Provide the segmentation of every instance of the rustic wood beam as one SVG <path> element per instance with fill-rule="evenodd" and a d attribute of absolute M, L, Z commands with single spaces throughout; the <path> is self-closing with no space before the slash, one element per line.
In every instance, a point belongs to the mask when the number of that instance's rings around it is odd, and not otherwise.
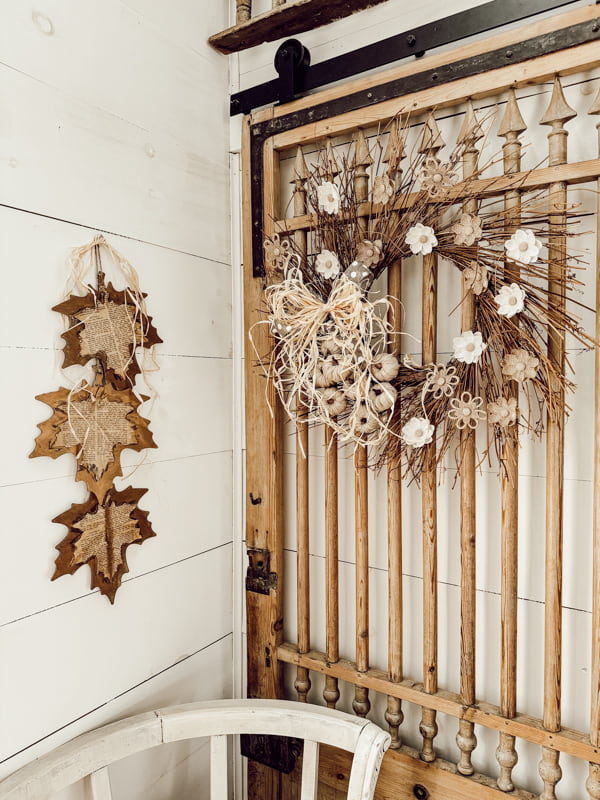
<path fill-rule="evenodd" d="M 426 705 L 433 710 L 498 731 L 502 731 L 542 746 L 549 746 L 554 749 L 594 763 L 600 763 L 600 746 L 592 744 L 588 736 L 578 731 L 568 728 L 553 732 L 545 730 L 542 721 L 526 714 L 518 714 L 512 718 L 503 717 L 500 707 L 481 701 L 471 706 L 464 705 L 459 694 L 444 690 L 440 690 L 433 694 L 426 693 L 422 685 L 409 679 L 398 682 L 390 682 L 386 671 L 370 667 L 366 672 L 359 672 L 354 662 L 340 658 L 336 664 L 329 663 L 324 653 L 314 651 L 301 655 L 293 644 L 284 643 L 277 648 L 277 658 L 282 662 L 303 666 L 318 673 L 332 675 L 350 684 L 366 687 L 384 695 L 394 696 L 417 705 Z"/>
<path fill-rule="evenodd" d="M 600 175 L 600 158 L 585 161 L 548 167 L 501 176 L 463 181 L 450 189 L 442 202 L 450 204 L 473 197 L 487 197 L 500 196 L 508 192 L 517 190 L 530 191 L 542 188 L 557 181 L 563 181 L 570 185 L 585 183 L 598 179 Z M 296 217 L 278 220 L 274 222 L 274 230 L 279 233 L 288 233 L 298 230 L 307 230 L 316 225 L 316 214 L 308 214 Z M 419 194 L 415 192 L 394 203 L 393 209 L 399 211 L 411 207 L 416 201 Z M 366 201 L 358 206 L 357 213 L 363 215 L 376 215 L 378 206 Z"/>
<path fill-rule="evenodd" d="M 289 2 L 209 37 L 209 44 L 222 53 L 229 54 L 253 47 L 263 43 L 294 35 L 323 26 L 361 10 L 379 4 L 385 0 L 298 0 Z"/>

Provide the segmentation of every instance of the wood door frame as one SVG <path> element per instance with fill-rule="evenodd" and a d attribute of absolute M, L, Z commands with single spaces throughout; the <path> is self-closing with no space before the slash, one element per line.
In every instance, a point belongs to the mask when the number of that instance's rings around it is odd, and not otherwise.
<path fill-rule="evenodd" d="M 262 244 L 264 237 L 287 227 L 278 218 L 279 152 L 303 144 L 387 121 L 400 110 L 399 96 L 408 100 L 403 109 L 417 114 L 433 106 L 438 109 L 506 89 L 545 82 L 556 74 L 568 75 L 597 65 L 600 34 L 600 11 L 593 5 L 560 14 L 487 39 L 342 85 L 283 106 L 260 111 L 244 118 L 242 142 L 245 321 L 246 334 L 265 315 L 261 312 L 263 291 Z M 257 357 L 268 353 L 270 335 L 265 324 L 253 329 L 252 343 L 246 335 L 245 358 L 246 420 L 246 545 L 249 550 L 268 554 L 274 579 L 266 595 L 247 587 L 248 697 L 282 697 L 282 663 L 289 662 L 322 673 L 330 669 L 319 653 L 300 654 L 282 642 L 283 618 L 283 508 L 281 435 L 282 415 L 275 394 L 256 365 Z M 596 763 L 600 762 L 600 748 L 579 732 L 566 729 L 550 735 L 538 721 L 521 714 L 508 721 L 497 708 L 483 702 L 465 709 L 458 695 L 441 691 L 426 697 L 430 706 L 456 717 L 479 723 Z M 411 784 L 405 798 L 414 797 L 412 787 L 427 782 L 432 800 L 440 795 L 432 791 L 434 786 L 448 791 L 451 783 L 459 795 L 476 800 L 506 796 L 483 776 L 465 777 L 448 771 L 448 765 L 426 764 L 402 751 L 387 754 L 377 798 L 391 797 L 384 777 L 391 768 Z M 600 174 L 600 158 L 554 169 L 557 175 L 536 175 L 535 179 L 544 184 L 563 179 L 573 183 L 595 180 Z M 281 795 L 280 776 L 259 765 L 251 766 L 251 796 L 273 800 Z M 359 674 L 352 663 L 341 660 L 335 667 L 341 678 L 375 688 L 386 676 L 375 669 Z M 409 681 L 396 684 L 395 696 L 424 705 L 422 688 Z M 455 65 L 468 65 L 459 80 L 453 79 Z M 542 43 L 552 42 L 549 53 L 537 54 Z M 404 798 L 395 779 L 395 798 Z M 513 796 L 531 798 L 528 792 L 516 792 Z M 522 174 L 514 177 L 515 182 L 528 179 Z M 384 692 L 390 695 L 390 685 L 386 679 Z M 497 66 L 501 54 L 507 66 Z M 432 74 L 439 75 L 432 87 Z M 479 75 L 475 65 L 486 70 Z M 438 87 L 444 83 L 443 98 Z"/>

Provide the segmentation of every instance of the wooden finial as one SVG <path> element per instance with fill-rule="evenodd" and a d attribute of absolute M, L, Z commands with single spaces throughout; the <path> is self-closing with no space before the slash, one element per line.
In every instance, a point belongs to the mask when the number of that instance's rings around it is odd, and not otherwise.
<path fill-rule="evenodd" d="M 385 152 L 382 159 L 384 163 L 388 163 L 393 167 L 397 167 L 401 160 L 406 155 L 405 146 L 405 131 L 400 132 L 400 121 L 397 117 L 392 120 L 390 127 L 389 135 Z"/>
<path fill-rule="evenodd" d="M 600 89 L 599 89 L 591 106 L 588 112 L 588 114 L 592 115 L 596 115 L 600 114 Z"/>
<path fill-rule="evenodd" d="M 506 137 L 510 134 L 518 134 L 523 132 L 527 129 L 527 125 L 523 119 L 518 106 L 515 90 L 511 88 L 505 110 L 498 132 L 498 136 Z"/>
<path fill-rule="evenodd" d="M 483 138 L 484 134 L 481 126 L 478 120 L 473 107 L 472 101 L 470 99 L 467 104 L 467 108 L 460 131 L 458 135 L 457 142 L 461 144 L 468 144 L 472 147 L 479 139 Z"/>
<path fill-rule="evenodd" d="M 302 186 L 307 179 L 308 175 L 308 168 L 303 153 L 302 148 L 298 145 L 294 165 L 294 177 L 289 183 L 295 184 L 298 189 L 302 188 Z"/>
<path fill-rule="evenodd" d="M 565 122 L 577 116 L 577 112 L 567 104 L 565 99 L 559 76 L 556 76 L 554 82 L 552 93 L 549 105 L 545 113 L 541 119 L 539 124 L 552 125 L 559 122 Z"/>
<path fill-rule="evenodd" d="M 425 123 L 419 152 L 426 154 L 436 155 L 439 150 L 443 148 L 445 144 L 436 121 L 432 113 L 430 113 Z"/>
<path fill-rule="evenodd" d="M 364 134 L 363 130 L 359 128 L 356 135 L 354 153 L 352 162 L 354 167 L 361 166 L 365 167 L 371 165 L 373 162 Z"/>

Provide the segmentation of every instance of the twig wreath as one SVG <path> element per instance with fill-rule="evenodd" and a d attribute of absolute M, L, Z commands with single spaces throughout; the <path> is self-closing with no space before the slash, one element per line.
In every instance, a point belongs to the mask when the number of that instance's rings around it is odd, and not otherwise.
<path fill-rule="evenodd" d="M 430 116 L 419 151 L 404 158 L 408 121 L 393 120 L 384 157 L 381 136 L 375 139 L 379 157 L 375 163 L 360 130 L 351 156 L 343 156 L 338 163 L 330 142 L 323 148 L 314 166 L 303 175 L 312 223 L 309 234 L 310 252 L 305 253 L 289 238 L 275 234 L 264 242 L 268 284 L 265 297 L 273 349 L 262 363 L 291 419 L 295 419 L 296 397 L 300 397 L 308 409 L 303 421 L 330 425 L 343 443 L 374 445 L 372 461 L 380 467 L 390 459 L 400 459 L 406 473 L 417 477 L 431 458 L 438 464 L 454 444 L 458 469 L 461 461 L 458 432 L 487 426 L 486 456 L 493 445 L 501 460 L 503 440 L 516 426 L 541 436 L 547 418 L 555 419 L 568 410 L 563 394 L 574 387 L 563 368 L 547 355 L 549 334 L 564 339 L 568 334 L 587 349 L 594 341 L 580 328 L 580 319 L 555 301 L 556 285 L 566 297 L 580 284 L 575 273 L 582 261 L 571 253 L 555 256 L 557 248 L 548 247 L 551 237 L 572 238 L 576 211 L 572 208 L 547 208 L 539 194 L 522 191 L 518 214 L 499 209 L 497 200 L 479 201 L 476 213 L 465 213 L 465 200 L 478 199 L 476 183 L 485 167 L 478 168 L 457 187 L 457 176 L 465 155 L 482 135 L 480 123 L 474 122 L 445 163 L 438 158 L 439 132 Z M 390 352 L 390 334 L 400 321 L 389 319 L 390 298 L 371 299 L 370 285 L 398 260 L 433 253 L 462 274 L 463 297 L 474 305 L 473 328 L 460 331 L 444 350 L 453 351 L 449 361 L 417 364 L 411 357 Z M 366 174 L 365 165 L 372 165 L 373 178 L 366 202 L 358 202 L 357 181 Z M 549 289 L 548 275 L 558 276 Z M 435 441 L 437 448 L 423 447 Z"/>

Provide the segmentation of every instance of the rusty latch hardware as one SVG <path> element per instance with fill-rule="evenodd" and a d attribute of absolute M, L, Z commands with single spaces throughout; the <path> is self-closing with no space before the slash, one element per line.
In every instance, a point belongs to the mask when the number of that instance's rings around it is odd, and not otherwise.
<path fill-rule="evenodd" d="M 277 574 L 270 571 L 270 551 L 266 549 L 254 548 L 248 548 L 247 553 L 249 561 L 246 578 L 246 591 L 268 595 L 271 588 L 277 588 Z"/>
<path fill-rule="evenodd" d="M 242 755 L 259 763 L 283 773 L 288 774 L 294 769 L 298 757 L 303 751 L 303 741 L 297 738 L 269 735 L 242 734 L 240 738 L 241 750 Z"/>

